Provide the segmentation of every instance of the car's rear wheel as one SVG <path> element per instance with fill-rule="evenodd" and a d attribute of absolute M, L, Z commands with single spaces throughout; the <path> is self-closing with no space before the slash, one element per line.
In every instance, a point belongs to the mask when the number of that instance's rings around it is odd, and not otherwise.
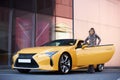
<path fill-rule="evenodd" d="M 102 72 L 104 69 L 104 64 L 98 64 L 95 70 L 97 72 Z"/>
<path fill-rule="evenodd" d="M 30 69 L 18 69 L 17 68 L 18 72 L 23 73 L 29 73 L 30 71 Z"/>
<path fill-rule="evenodd" d="M 59 60 L 59 64 L 58 68 L 59 66 L 59 71 L 62 73 L 67 73 L 71 70 L 72 62 L 70 55 L 67 53 L 63 53 L 60 58 Z"/>
<path fill-rule="evenodd" d="M 88 68 L 88 73 L 94 73 L 95 72 L 94 65 L 89 65 Z"/>

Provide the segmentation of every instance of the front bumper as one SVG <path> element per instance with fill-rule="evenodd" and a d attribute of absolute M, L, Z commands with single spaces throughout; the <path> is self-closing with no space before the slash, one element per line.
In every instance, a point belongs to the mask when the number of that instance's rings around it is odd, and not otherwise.
<path fill-rule="evenodd" d="M 18 58 L 14 57 L 13 56 L 13 61 L 12 68 L 15 69 L 33 69 L 46 70 L 50 70 L 54 71 L 58 70 L 58 64 L 56 63 L 58 63 L 56 59 L 53 57 L 49 57 L 48 55 L 44 54 L 18 54 L 20 55 L 16 57 Z M 31 59 L 31 63 L 20 63 L 19 64 L 18 59 Z M 52 61 L 52 66 L 51 64 Z"/>
<path fill-rule="evenodd" d="M 28 69 L 39 70 L 39 68 L 33 68 L 21 67 L 13 67 L 13 69 Z"/>

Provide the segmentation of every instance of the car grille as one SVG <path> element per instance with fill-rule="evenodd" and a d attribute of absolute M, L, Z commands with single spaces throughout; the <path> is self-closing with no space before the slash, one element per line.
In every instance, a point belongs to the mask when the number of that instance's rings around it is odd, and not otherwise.
<path fill-rule="evenodd" d="M 22 59 L 31 59 L 33 55 L 36 55 L 34 54 L 19 54 L 19 58 Z"/>
<path fill-rule="evenodd" d="M 32 57 L 34 57 L 32 56 L 36 54 L 19 54 L 19 56 L 16 61 L 15 63 L 15 67 L 19 67 L 30 68 L 38 68 L 39 66 L 38 65 Z M 18 59 L 31 59 L 31 63 L 18 63 Z"/>

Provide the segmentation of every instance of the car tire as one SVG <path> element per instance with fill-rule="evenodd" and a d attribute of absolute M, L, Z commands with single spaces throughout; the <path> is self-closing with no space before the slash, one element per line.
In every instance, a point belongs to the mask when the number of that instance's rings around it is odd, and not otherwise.
<path fill-rule="evenodd" d="M 30 69 L 18 69 L 17 68 L 18 72 L 23 73 L 29 73 L 30 71 Z"/>
<path fill-rule="evenodd" d="M 59 69 L 59 72 L 65 74 L 70 72 L 71 70 L 72 65 L 72 61 L 71 57 L 68 53 L 64 53 L 60 56 L 59 63 L 59 67 L 58 65 Z"/>
<path fill-rule="evenodd" d="M 94 73 L 95 71 L 94 66 L 93 65 L 89 65 L 88 68 L 88 73 Z"/>
<path fill-rule="evenodd" d="M 98 64 L 95 70 L 97 72 L 102 72 L 104 69 L 104 64 Z"/>

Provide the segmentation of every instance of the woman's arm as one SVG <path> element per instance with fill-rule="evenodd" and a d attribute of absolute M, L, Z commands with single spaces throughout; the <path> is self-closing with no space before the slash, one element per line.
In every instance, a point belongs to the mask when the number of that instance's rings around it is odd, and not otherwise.
<path fill-rule="evenodd" d="M 98 40 L 97 46 L 98 45 L 101 43 L 101 39 L 96 33 L 96 36 Z"/>

